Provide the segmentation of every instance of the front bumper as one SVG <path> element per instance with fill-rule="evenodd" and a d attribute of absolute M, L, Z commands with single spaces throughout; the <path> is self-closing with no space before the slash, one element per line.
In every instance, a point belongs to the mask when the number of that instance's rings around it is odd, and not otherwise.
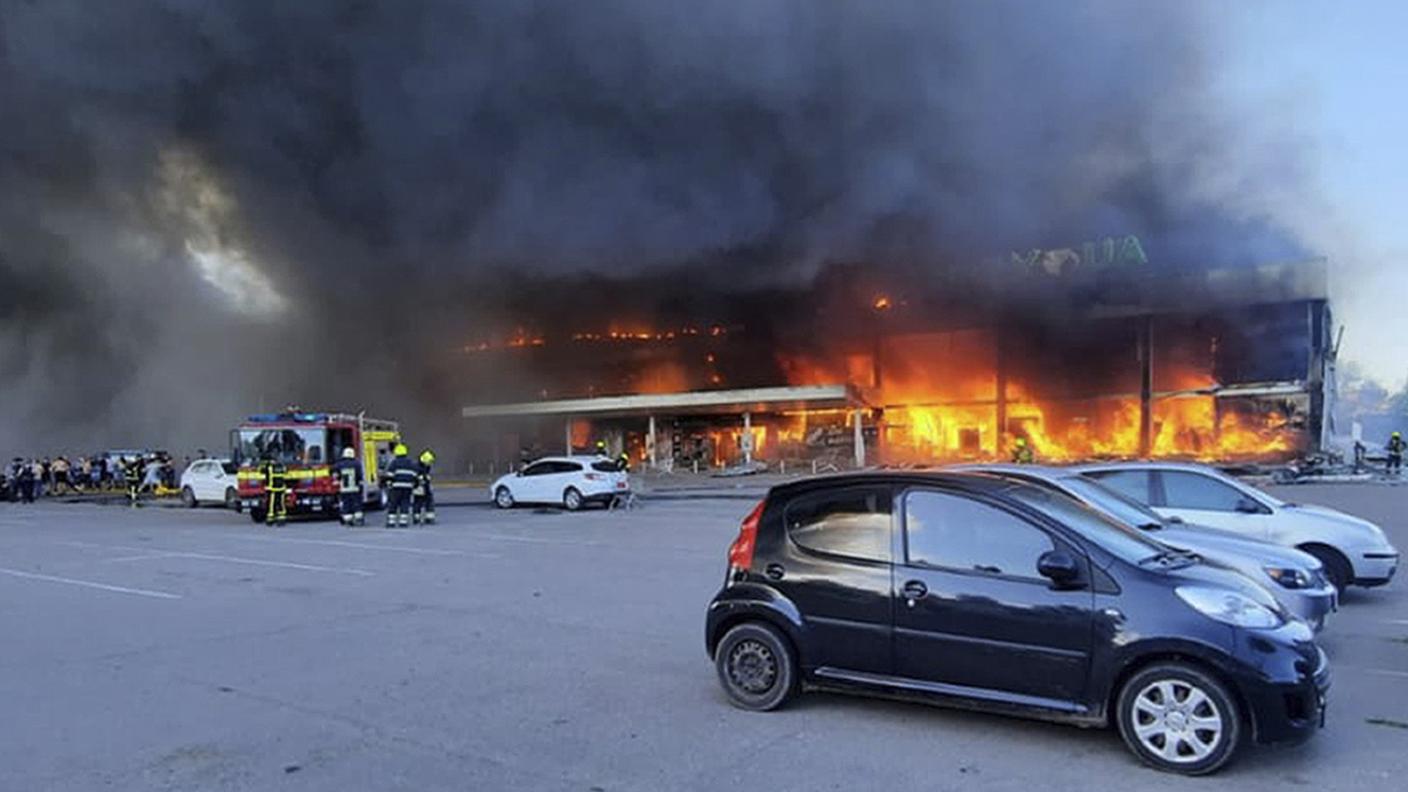
<path fill-rule="evenodd" d="M 1297 618 L 1307 623 L 1317 632 L 1323 630 L 1329 615 L 1338 610 L 1338 593 L 1332 585 L 1325 585 L 1317 589 L 1289 589 L 1279 588 L 1274 592 L 1277 599 L 1287 611 Z"/>
<path fill-rule="evenodd" d="M 1372 587 L 1384 585 L 1391 581 L 1396 571 L 1399 560 L 1399 554 L 1395 549 L 1390 548 L 1385 550 L 1367 551 L 1360 554 L 1354 560 L 1355 584 L 1364 587 Z"/>
<path fill-rule="evenodd" d="M 1305 741 L 1324 726 L 1327 697 L 1331 682 L 1328 658 L 1312 641 L 1304 625 L 1292 623 L 1274 631 L 1240 631 L 1238 655 L 1243 667 L 1236 673 L 1236 682 L 1243 699 L 1249 707 L 1256 741 L 1263 744 Z"/>

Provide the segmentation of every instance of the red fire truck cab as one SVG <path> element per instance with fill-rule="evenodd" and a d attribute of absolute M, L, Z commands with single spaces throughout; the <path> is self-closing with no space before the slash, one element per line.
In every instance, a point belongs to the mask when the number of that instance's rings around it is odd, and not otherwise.
<path fill-rule="evenodd" d="M 397 422 L 356 415 L 299 411 L 251 416 L 231 432 L 231 458 L 238 467 L 238 495 L 241 505 L 257 523 L 264 520 L 267 508 L 263 480 L 259 470 L 262 460 L 272 457 L 286 467 L 289 490 L 286 495 L 288 514 L 311 513 L 336 514 L 338 490 L 331 468 L 347 448 L 353 448 L 363 468 L 365 482 L 364 497 L 367 508 L 381 507 L 382 494 L 378 482 L 381 460 L 390 457 L 391 448 L 401 439 Z"/>

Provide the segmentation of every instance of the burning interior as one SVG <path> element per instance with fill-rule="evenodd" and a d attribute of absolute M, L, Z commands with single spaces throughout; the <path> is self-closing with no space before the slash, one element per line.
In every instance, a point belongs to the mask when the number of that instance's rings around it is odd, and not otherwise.
<path fill-rule="evenodd" d="M 1022 437 L 1041 461 L 1136 457 L 1274 462 L 1317 450 L 1326 432 L 1326 394 L 1332 392 L 1334 352 L 1324 261 L 1237 269 L 1161 272 L 1144 265 L 1096 272 L 1021 265 L 1020 260 L 994 280 L 951 289 L 919 272 L 849 265 L 830 266 L 805 290 L 760 289 L 712 298 L 668 299 L 669 285 L 645 284 L 656 300 L 618 300 L 660 306 L 651 317 L 602 319 L 598 311 L 579 316 L 570 306 L 543 304 L 502 334 L 470 340 L 456 353 L 472 399 L 463 412 L 471 427 L 473 458 L 502 466 L 545 453 L 584 452 L 604 440 L 611 451 L 658 468 L 707 468 L 756 461 L 785 465 L 923 464 L 1006 458 Z M 490 376 L 508 370 L 519 377 Z"/>

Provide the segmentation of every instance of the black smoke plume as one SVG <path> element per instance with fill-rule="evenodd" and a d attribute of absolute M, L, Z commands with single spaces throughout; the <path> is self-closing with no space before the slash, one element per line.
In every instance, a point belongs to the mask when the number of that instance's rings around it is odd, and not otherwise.
<path fill-rule="evenodd" d="M 1259 162 L 1244 141 L 1277 136 L 1254 126 L 1258 108 L 1224 107 L 1213 89 L 1221 69 L 1215 4 L 1091 2 L 866 2 L 835 0 L 635 0 L 157 1 L 0 0 L 0 448 L 36 452 L 128 445 L 219 447 L 233 418 L 293 402 L 410 417 L 423 434 L 455 427 L 454 352 L 468 339 L 531 321 L 601 326 L 607 314 L 659 315 L 698 298 L 805 283 L 828 261 L 916 266 L 944 289 L 961 289 L 996 254 L 1015 249 L 1065 246 L 1108 235 L 1138 234 L 1153 264 L 1172 267 L 1282 259 L 1301 252 L 1262 196 L 1300 176 L 1295 146 L 1271 146 Z M 520 310 L 566 288 L 556 317 L 523 317 Z M 628 288 L 643 277 L 659 289 Z"/>

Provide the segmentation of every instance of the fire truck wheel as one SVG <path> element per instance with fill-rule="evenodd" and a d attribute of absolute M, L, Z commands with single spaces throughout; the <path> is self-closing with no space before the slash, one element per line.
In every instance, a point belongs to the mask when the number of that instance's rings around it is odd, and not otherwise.
<path fill-rule="evenodd" d="M 237 491 L 232 487 L 225 490 L 224 500 L 226 508 L 238 512 L 242 510 L 242 504 L 238 497 Z"/>
<path fill-rule="evenodd" d="M 254 523 L 261 524 L 265 521 L 265 509 L 257 508 L 251 508 L 249 513 L 251 519 Z"/>
<path fill-rule="evenodd" d="M 565 490 L 563 498 L 563 503 L 566 509 L 570 511 L 577 511 L 583 506 L 583 499 L 581 493 L 575 488 L 570 487 Z"/>
<path fill-rule="evenodd" d="M 190 487 L 183 487 L 180 494 L 183 505 L 188 508 L 195 508 L 199 505 L 193 491 Z"/>

